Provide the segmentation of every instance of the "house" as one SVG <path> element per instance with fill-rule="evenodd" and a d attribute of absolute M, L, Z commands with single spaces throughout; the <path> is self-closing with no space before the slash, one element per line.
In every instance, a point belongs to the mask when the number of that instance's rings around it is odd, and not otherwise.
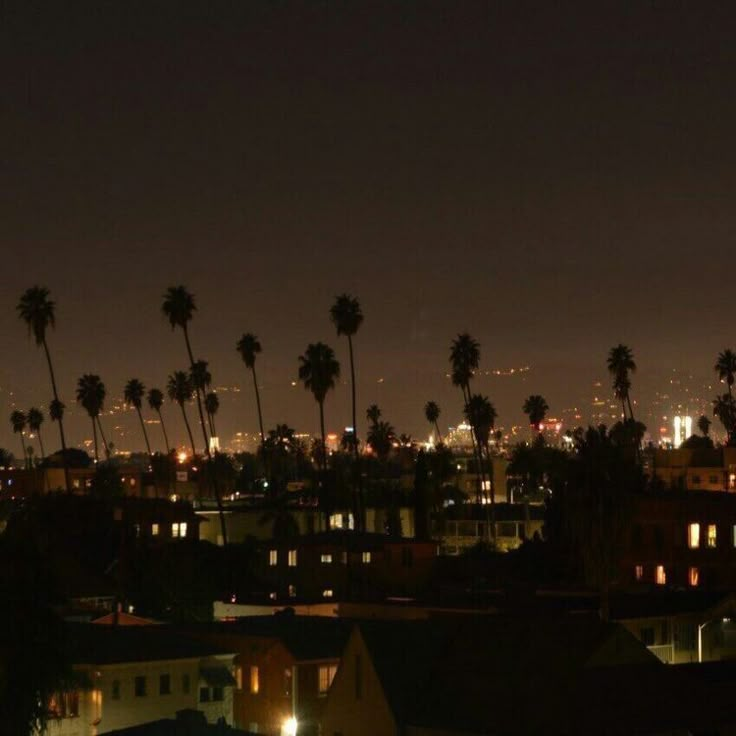
<path fill-rule="evenodd" d="M 46 731 L 47 736 L 91 736 L 167 718 L 174 718 L 179 710 L 199 710 L 208 723 L 216 723 L 221 720 L 233 724 L 233 653 L 200 640 L 188 638 L 160 626 L 111 626 L 84 624 L 68 624 L 67 637 L 76 685 L 54 696 L 49 705 L 50 719 Z"/>
<path fill-rule="evenodd" d="M 234 725 L 252 732 L 277 736 L 288 731 L 290 723 L 297 723 L 299 736 L 317 735 L 323 705 L 353 623 L 336 618 L 297 616 L 288 611 L 268 616 L 254 616 L 231 622 L 191 625 L 181 629 L 189 636 L 235 653 Z"/>
<path fill-rule="evenodd" d="M 672 490 L 736 492 L 736 448 L 725 447 L 723 448 L 702 448 L 654 449 L 648 460 L 648 468 L 652 475 L 657 478 L 665 489 Z"/>
<path fill-rule="evenodd" d="M 662 664 L 620 625 L 603 623 L 595 616 L 581 614 L 550 618 L 488 617 L 405 622 L 362 622 L 355 626 L 346 647 L 322 716 L 323 736 L 468 736 L 484 734 L 677 734 L 733 722 L 734 706 L 727 702 L 714 703 L 705 686 Z"/>

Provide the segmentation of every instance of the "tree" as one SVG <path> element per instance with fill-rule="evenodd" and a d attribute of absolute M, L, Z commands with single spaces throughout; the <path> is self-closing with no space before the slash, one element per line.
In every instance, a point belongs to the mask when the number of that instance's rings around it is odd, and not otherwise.
<path fill-rule="evenodd" d="M 353 341 L 353 337 L 357 332 L 362 324 L 364 319 L 359 301 L 350 295 L 343 294 L 336 297 L 335 301 L 330 310 L 330 317 L 336 329 L 338 336 L 346 336 L 348 341 L 351 377 L 352 435 L 352 441 L 355 464 L 355 489 L 353 503 L 354 518 L 358 521 L 358 528 L 362 530 L 364 526 L 363 513 L 363 499 L 361 479 L 359 448 L 356 408 L 356 386 Z"/>
<path fill-rule="evenodd" d="M 465 407 L 465 415 L 468 422 L 471 426 L 475 435 L 482 460 L 482 451 L 485 450 L 486 456 L 488 462 L 489 488 L 492 511 L 495 511 L 495 494 L 493 486 L 493 471 L 492 458 L 490 450 L 490 439 L 497 417 L 497 413 L 495 408 L 488 398 L 479 394 L 472 394 Z M 482 463 L 479 471 L 483 477 Z"/>
<path fill-rule="evenodd" d="M 217 434 L 215 426 L 215 415 L 217 414 L 220 405 L 218 395 L 214 392 L 208 392 L 205 397 L 205 406 L 209 419 L 211 436 L 215 437 Z"/>
<path fill-rule="evenodd" d="M 41 453 L 41 461 L 43 461 L 45 457 L 45 451 L 41 433 L 41 426 L 45 418 L 43 412 L 37 408 L 33 407 L 28 410 L 27 415 L 29 429 L 37 436 Z"/>
<path fill-rule="evenodd" d="M 256 373 L 256 356 L 262 352 L 262 347 L 257 337 L 251 333 L 244 333 L 236 345 L 236 349 L 240 354 L 247 368 L 251 371 L 255 393 L 261 440 L 262 447 L 265 442 L 265 437 L 262 412 L 258 385 Z"/>
<path fill-rule="evenodd" d="M 710 419 L 705 415 L 701 415 L 697 423 L 698 427 L 700 431 L 704 437 L 708 437 L 710 429 L 712 423 Z"/>
<path fill-rule="evenodd" d="M 736 445 L 736 400 L 727 392 L 713 400 L 713 413 L 721 422 L 728 435 L 727 443 L 731 446 Z"/>
<path fill-rule="evenodd" d="M 714 369 L 721 381 L 725 381 L 727 384 L 729 396 L 732 396 L 732 387 L 734 383 L 734 378 L 736 374 L 736 353 L 729 349 L 724 349 L 718 356 Z"/>
<path fill-rule="evenodd" d="M 24 460 L 24 467 L 28 468 L 28 457 L 26 449 L 24 434 L 27 423 L 27 417 L 22 411 L 14 410 L 10 416 L 10 422 L 14 433 L 19 434 L 20 436 L 22 447 L 22 452 Z"/>
<path fill-rule="evenodd" d="M 97 430 L 99 428 L 106 454 L 109 458 L 110 452 L 99 418 L 100 414 L 104 407 L 104 401 L 106 397 L 106 388 L 98 375 L 92 374 L 85 374 L 78 379 L 76 396 L 78 402 L 87 412 L 92 422 L 93 431 L 94 451 L 95 462 L 99 462 Z"/>
<path fill-rule="evenodd" d="M 14 462 L 14 457 L 11 452 L 8 451 L 3 448 L 0 448 L 0 469 L 7 469 L 11 468 Z"/>
<path fill-rule="evenodd" d="M 396 434 L 392 425 L 385 421 L 378 421 L 370 427 L 367 438 L 368 444 L 382 462 L 386 460 L 396 440 Z"/>
<path fill-rule="evenodd" d="M 106 500 L 111 500 L 122 497 L 124 492 L 124 488 L 117 465 L 113 462 L 108 461 L 99 463 L 91 480 L 90 489 L 90 496 Z"/>
<path fill-rule="evenodd" d="M 366 417 L 372 425 L 376 425 L 382 415 L 381 411 L 377 404 L 371 404 L 366 411 Z"/>
<path fill-rule="evenodd" d="M 439 445 L 443 442 L 441 433 L 439 428 L 438 421 L 441 411 L 439 405 L 433 401 L 428 401 L 425 405 L 424 410 L 425 418 L 430 425 L 433 425 L 437 434 Z"/>
<path fill-rule="evenodd" d="M 16 308 L 19 316 L 28 326 L 29 335 L 33 336 L 37 346 L 43 347 L 47 361 L 54 399 L 54 403 L 62 408 L 54 421 L 58 421 L 62 453 L 62 458 L 66 457 L 66 445 L 63 421 L 63 404 L 60 399 L 57 389 L 54 370 L 46 337 L 47 329 L 55 327 L 55 302 L 49 298 L 50 294 L 48 288 L 35 286 L 26 290 L 22 295 Z M 69 478 L 68 467 L 64 465 L 66 492 L 71 493 L 71 486 Z"/>
<path fill-rule="evenodd" d="M 192 450 L 192 457 L 196 457 L 196 449 L 191 429 L 186 412 L 185 405 L 192 399 L 193 391 L 190 378 L 189 373 L 185 371 L 176 371 L 169 376 L 167 383 L 167 392 L 170 400 L 176 403 L 180 406 Z"/>
<path fill-rule="evenodd" d="M 541 435 L 542 428 L 542 424 L 549 410 L 549 406 L 543 396 L 539 395 L 530 395 L 525 401 L 523 407 L 523 411 L 529 418 L 530 424 L 537 433 Z"/>
<path fill-rule="evenodd" d="M 326 454 L 326 436 L 324 418 L 324 403 L 327 393 L 334 388 L 340 375 L 340 365 L 336 358 L 333 349 L 323 343 L 319 342 L 308 345 L 304 354 L 300 356 L 299 379 L 303 382 L 305 389 L 311 392 L 319 407 L 321 440 L 323 449 L 323 473 L 327 471 Z"/>
<path fill-rule="evenodd" d="M 160 423 L 165 442 L 166 455 L 171 450 L 164 422 L 161 411 L 164 399 L 163 392 L 157 388 L 153 388 L 148 391 L 147 400 L 150 408 L 157 413 Z"/>
<path fill-rule="evenodd" d="M 126 404 L 135 408 L 141 427 L 149 459 L 152 454 L 151 448 L 141 410 L 142 402 L 145 392 L 145 386 L 140 380 L 133 378 L 126 383 L 124 390 L 124 400 Z"/>
<path fill-rule="evenodd" d="M 623 418 L 626 419 L 626 411 L 628 406 L 628 418 L 634 419 L 633 411 L 630 396 L 631 383 L 629 374 L 636 371 L 636 365 L 634 359 L 633 353 L 627 345 L 620 344 L 610 349 L 607 362 L 608 369 L 613 378 L 613 382 L 614 392 L 616 396 L 622 403 L 622 408 Z"/>

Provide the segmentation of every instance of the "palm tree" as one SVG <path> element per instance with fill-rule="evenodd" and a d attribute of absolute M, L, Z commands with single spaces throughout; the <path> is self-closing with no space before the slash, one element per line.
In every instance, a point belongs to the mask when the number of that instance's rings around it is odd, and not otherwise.
<path fill-rule="evenodd" d="M 727 383 L 729 396 L 732 396 L 732 387 L 734 383 L 734 379 L 736 372 L 736 353 L 729 349 L 727 349 L 719 353 L 714 369 L 718 375 L 719 379 Z"/>
<path fill-rule="evenodd" d="M 713 400 L 713 413 L 722 423 L 728 435 L 727 443 L 731 446 L 736 444 L 736 400 L 727 392 Z"/>
<path fill-rule="evenodd" d="M 701 415 L 697 423 L 699 429 L 705 438 L 709 436 L 710 427 L 712 423 L 710 419 L 705 415 Z"/>
<path fill-rule="evenodd" d="M 244 333 L 237 343 L 236 348 L 240 354 L 247 368 L 251 370 L 253 381 L 256 400 L 261 440 L 262 447 L 265 442 L 265 437 L 261 405 L 255 366 L 257 355 L 262 352 L 262 347 L 257 337 L 251 333 Z"/>
<path fill-rule="evenodd" d="M 386 460 L 396 439 L 395 431 L 393 427 L 390 423 L 383 421 L 378 421 L 370 427 L 367 438 L 368 444 L 382 462 Z"/>
<path fill-rule="evenodd" d="M 45 452 L 41 432 L 41 426 L 45 418 L 43 412 L 37 408 L 33 407 L 28 410 L 27 415 L 28 425 L 31 431 L 36 434 L 38 440 L 41 453 L 41 460 L 45 459 Z"/>
<path fill-rule="evenodd" d="M 44 287 L 35 286 L 26 290 L 22 295 L 16 308 L 20 318 L 27 324 L 29 333 L 33 335 L 37 346 L 43 347 L 47 361 L 55 404 L 62 407 L 62 411 L 58 413 L 55 421 L 58 421 L 65 479 L 66 491 L 71 492 L 68 468 L 65 436 L 63 424 L 63 404 L 60 400 L 57 389 L 54 370 L 46 337 L 47 328 L 55 328 L 55 302 L 49 298 L 49 290 Z"/>
<path fill-rule="evenodd" d="M 322 445 L 323 472 L 327 471 L 326 454 L 326 438 L 324 418 L 324 403 L 327 393 L 335 387 L 336 382 L 340 375 L 340 365 L 336 358 L 333 349 L 323 343 L 319 342 L 308 345 L 303 355 L 299 357 L 300 365 L 298 374 L 306 389 L 312 393 L 319 406 L 321 439 Z"/>
<path fill-rule="evenodd" d="M 185 371 L 176 371 L 169 376 L 167 383 L 167 392 L 170 400 L 179 404 L 182 414 L 192 449 L 192 457 L 196 457 L 196 449 L 191 429 L 186 412 L 185 404 L 192 400 L 193 390 L 189 373 Z"/>
<path fill-rule="evenodd" d="M 208 361 L 199 359 L 192 366 L 190 372 L 190 378 L 193 386 L 198 396 L 201 395 L 204 406 L 204 398 L 212 382 L 212 376 L 208 368 Z M 211 419 L 208 414 L 205 405 L 205 414 L 207 414 L 207 422 L 209 435 L 212 436 Z"/>
<path fill-rule="evenodd" d="M 140 380 L 133 378 L 126 383 L 124 390 L 124 400 L 127 405 L 134 407 L 137 413 L 143 434 L 147 450 L 149 458 L 152 453 L 147 431 L 141 413 L 142 402 L 145 392 L 145 386 Z"/>
<path fill-rule="evenodd" d="M 626 409 L 628 406 L 629 418 L 633 420 L 634 418 L 632 406 L 630 398 L 630 390 L 631 384 L 629 374 L 636 371 L 636 366 L 632 350 L 626 345 L 620 344 L 610 349 L 607 362 L 608 369 L 614 380 L 614 391 L 617 398 L 622 401 L 623 416 L 626 420 Z"/>
<path fill-rule="evenodd" d="M 147 395 L 147 400 L 150 408 L 158 414 L 165 442 L 166 454 L 170 452 L 170 447 L 164 421 L 161 413 L 164 397 L 163 392 L 157 388 L 151 388 Z"/>
<path fill-rule="evenodd" d="M 217 434 L 215 424 L 215 416 L 218 412 L 220 403 L 217 394 L 214 392 L 210 392 L 206 394 L 204 403 L 209 420 L 211 436 L 216 438 Z"/>
<path fill-rule="evenodd" d="M 93 432 L 95 462 L 99 462 L 97 435 L 97 429 L 99 428 L 106 454 L 109 458 L 110 451 L 99 419 L 100 414 L 104 407 L 104 402 L 106 395 L 106 388 L 98 375 L 92 374 L 85 374 L 78 379 L 76 397 L 78 402 L 87 412 L 92 422 Z"/>
<path fill-rule="evenodd" d="M 180 326 L 183 333 L 191 372 L 199 370 L 195 366 L 196 362 L 194 358 L 191 346 L 188 328 L 189 323 L 192 319 L 196 307 L 194 296 L 181 284 L 180 286 L 170 287 L 164 295 L 164 300 L 162 306 L 162 311 L 167 318 L 173 330 Z M 192 387 L 196 392 L 197 404 L 204 441 L 206 455 L 210 459 L 210 450 L 202 404 L 202 393 L 199 382 Z"/>
<path fill-rule="evenodd" d="M 530 395 L 525 401 L 523 407 L 523 411 L 529 418 L 530 425 L 541 435 L 542 428 L 542 424 L 547 414 L 549 407 L 545 399 L 540 395 Z"/>
<path fill-rule="evenodd" d="M 495 539 L 495 495 L 493 465 L 493 461 L 490 448 L 490 439 L 497 417 L 497 413 L 495 407 L 488 398 L 479 394 L 472 394 L 465 407 L 465 415 L 475 434 L 482 462 L 482 452 L 484 448 L 488 465 L 488 470 L 490 501 L 490 514 L 487 520 L 487 526 L 490 540 Z M 483 479 L 483 467 L 481 462 L 480 471 Z"/>
<path fill-rule="evenodd" d="M 27 423 L 27 417 L 22 411 L 14 410 L 10 416 L 10 422 L 14 433 L 20 434 L 20 436 L 24 461 L 24 467 L 28 468 L 28 457 L 25 444 L 24 433 Z"/>
<path fill-rule="evenodd" d="M 376 425 L 378 422 L 382 414 L 380 409 L 377 404 L 371 404 L 366 411 L 366 417 L 372 425 Z"/>
<path fill-rule="evenodd" d="M 424 410 L 426 421 L 435 427 L 440 445 L 443 441 L 438 424 L 438 420 L 441 412 L 438 404 L 434 401 L 430 401 L 425 404 Z"/>

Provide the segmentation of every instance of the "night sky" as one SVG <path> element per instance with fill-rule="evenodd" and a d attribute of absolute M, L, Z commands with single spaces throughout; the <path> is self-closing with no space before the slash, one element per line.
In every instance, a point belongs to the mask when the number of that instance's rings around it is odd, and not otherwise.
<path fill-rule="evenodd" d="M 605 12 L 602 3 L 252 2 L 223 3 L 3 3 L 0 7 L 0 253 L 0 445 L 19 453 L 7 419 L 12 408 L 48 403 L 50 390 L 45 362 L 14 313 L 19 294 L 30 284 L 47 284 L 57 302 L 58 329 L 50 335 L 73 445 L 89 437 L 88 423 L 74 405 L 75 379 L 84 372 L 99 372 L 113 398 L 132 375 L 162 388 L 168 373 L 187 364 L 181 334 L 172 332 L 159 311 L 165 287 L 183 282 L 195 293 L 199 309 L 191 328 L 196 357 L 209 359 L 217 388 L 243 387 L 242 394 L 221 393 L 220 436 L 257 429 L 251 383 L 233 346 L 243 331 L 255 331 L 264 346 L 259 365 L 266 425 L 285 421 L 303 432 L 317 430 L 317 405 L 296 381 L 297 357 L 311 340 L 335 346 L 348 378 L 347 344 L 336 336 L 327 313 L 335 295 L 346 290 L 360 298 L 366 319 L 356 341 L 360 415 L 374 401 L 399 431 L 426 437 L 422 406 L 433 398 L 443 407 L 442 426 L 458 422 L 462 401 L 446 377 L 449 340 L 466 329 L 481 342 L 483 370 L 531 367 L 525 374 L 479 377 L 475 387 L 495 402 L 503 427 L 522 422 L 521 403 L 528 393 L 544 393 L 555 415 L 572 405 L 587 407 L 605 374 L 606 351 L 621 340 L 633 347 L 639 366 L 632 392 L 644 409 L 677 368 L 707 382 L 718 350 L 735 345 L 733 275 L 736 166 L 736 52 L 732 16 L 695 2 L 641 2 Z M 349 423 L 349 389 L 346 383 L 326 400 L 328 429 L 337 430 Z M 129 429 L 128 438 L 113 436 L 120 449 L 141 449 L 132 415 L 102 419 Z M 169 409 L 170 433 L 183 442 L 179 416 Z M 46 423 L 47 445 L 56 447 L 56 430 Z"/>

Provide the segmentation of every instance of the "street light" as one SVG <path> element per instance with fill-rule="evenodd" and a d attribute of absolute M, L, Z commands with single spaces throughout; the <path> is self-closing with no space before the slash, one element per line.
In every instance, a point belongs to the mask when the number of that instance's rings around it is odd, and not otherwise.
<path fill-rule="evenodd" d="M 702 632 L 708 624 L 713 623 L 716 619 L 712 619 L 701 624 L 698 624 L 698 663 L 702 663 Z M 725 617 L 721 619 L 721 624 L 729 623 L 731 619 Z"/>
<path fill-rule="evenodd" d="M 290 717 L 284 721 L 282 728 L 282 736 L 296 736 L 297 732 L 297 721 L 295 717 Z"/>

